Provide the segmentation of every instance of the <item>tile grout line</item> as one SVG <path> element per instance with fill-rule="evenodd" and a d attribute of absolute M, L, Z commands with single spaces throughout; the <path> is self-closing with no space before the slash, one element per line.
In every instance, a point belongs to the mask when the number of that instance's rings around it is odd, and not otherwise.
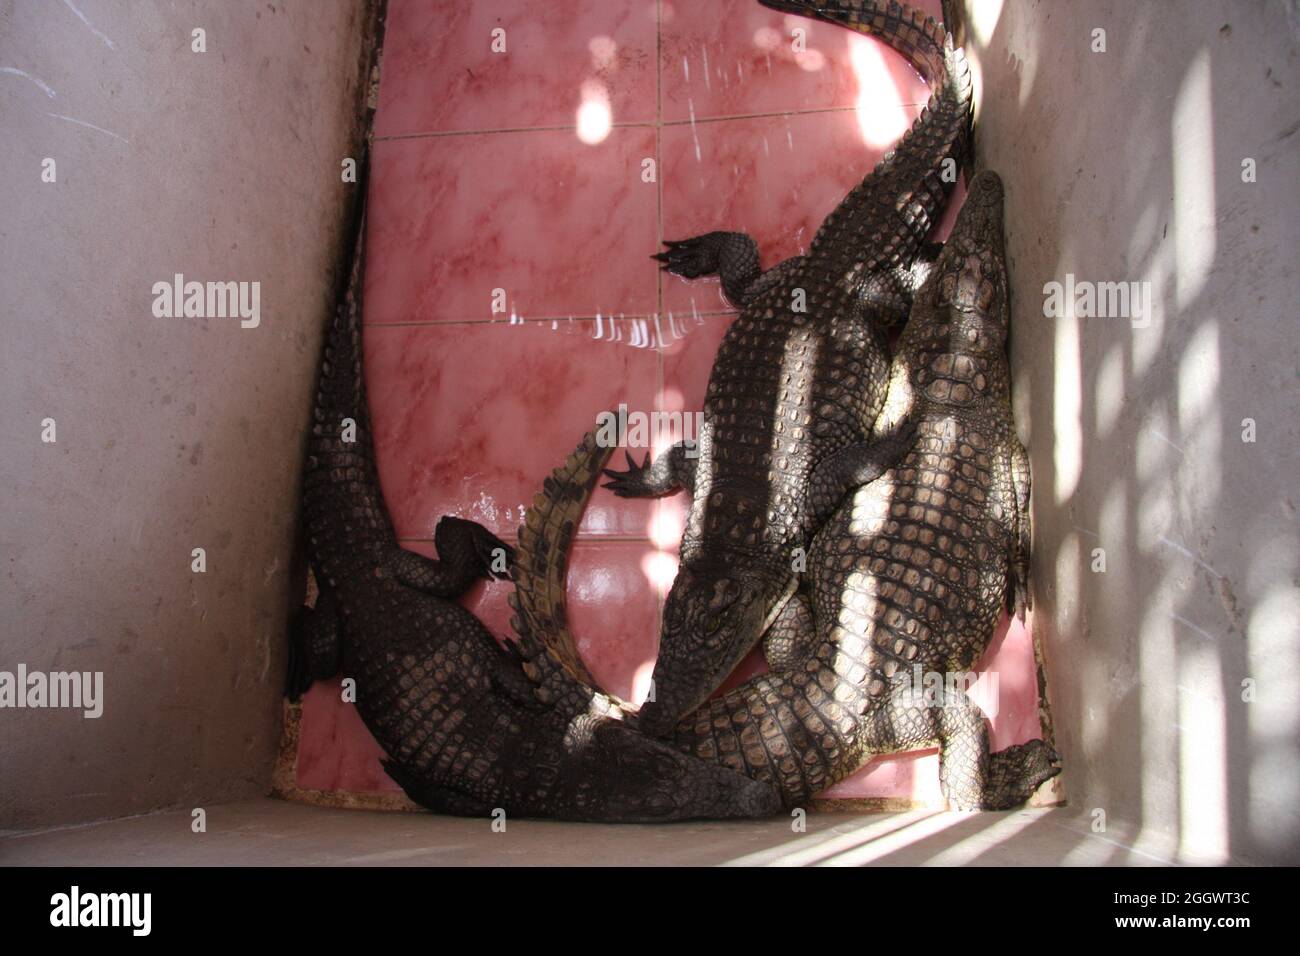
<path fill-rule="evenodd" d="M 407 328 L 411 327 L 489 325 L 495 324 L 508 326 L 537 325 L 549 323 L 590 323 L 596 320 L 596 315 L 572 316 L 542 316 L 524 319 L 520 322 L 512 323 L 505 319 L 467 319 L 463 318 L 398 321 L 371 320 L 368 324 L 374 327 Z M 734 316 L 738 314 L 735 310 L 715 310 L 705 311 L 695 310 L 693 314 L 702 317 Z M 656 313 L 619 313 L 617 317 L 623 319 L 650 319 L 655 317 Z M 602 318 L 609 319 L 615 316 L 602 314 Z"/>
<path fill-rule="evenodd" d="M 841 106 L 755 112 L 678 120 L 664 120 L 660 117 L 650 121 L 611 123 L 610 129 L 644 129 L 708 124 L 750 119 L 808 116 L 856 111 L 857 106 Z M 419 132 L 387 135 L 375 137 L 375 142 L 394 142 L 410 140 L 459 137 L 505 133 L 548 132 L 574 132 L 577 128 L 576 124 L 561 125 L 547 125 Z M 902 108 L 924 107 L 928 103 L 902 103 L 896 105 Z"/>

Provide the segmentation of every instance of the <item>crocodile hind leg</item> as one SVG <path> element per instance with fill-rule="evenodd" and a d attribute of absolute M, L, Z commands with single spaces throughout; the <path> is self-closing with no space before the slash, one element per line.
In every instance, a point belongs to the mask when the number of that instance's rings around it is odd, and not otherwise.
<path fill-rule="evenodd" d="M 689 439 L 675 444 L 665 452 L 659 455 L 652 465 L 648 452 L 642 465 L 638 465 L 626 451 L 628 470 L 621 472 L 605 468 L 603 473 L 611 479 L 602 486 L 610 489 L 618 496 L 628 498 L 661 497 L 685 488 L 693 488 L 698 454 L 695 443 Z"/>
<path fill-rule="evenodd" d="M 663 270 L 688 279 L 717 274 L 726 297 L 738 309 L 772 285 L 800 259 L 794 258 L 783 262 L 765 272 L 761 270 L 758 249 L 754 240 L 745 233 L 716 231 L 683 240 L 664 240 L 667 250 L 651 256 L 664 264 Z"/>
<path fill-rule="evenodd" d="M 910 313 L 915 295 L 931 272 L 942 249 L 942 243 L 933 242 L 921 245 L 917 258 L 910 263 L 893 264 L 870 274 L 857 290 L 857 306 L 861 315 L 873 317 L 881 326 L 892 329 L 902 325 Z"/>
<path fill-rule="evenodd" d="M 1036 739 L 991 754 L 989 750 L 987 722 L 978 707 L 959 691 L 937 709 L 941 745 L 940 758 L 940 785 L 951 808 L 958 810 L 1004 810 L 1023 804 L 1042 783 L 1058 773 L 1057 755 L 1045 741 Z"/>
<path fill-rule="evenodd" d="M 877 753 L 897 752 L 939 742 L 940 750 L 940 788 L 951 810 L 1006 810 L 1024 803 L 1044 781 L 1059 773 L 1058 756 L 1045 741 L 1036 739 L 990 754 L 987 723 L 981 710 L 961 690 L 939 693 L 937 702 L 929 703 L 920 689 L 907 688 L 893 692 L 870 725 L 864 741 L 866 751 Z"/>
<path fill-rule="evenodd" d="M 291 630 L 285 690 L 285 697 L 297 701 L 315 680 L 328 678 L 337 673 L 341 662 L 341 652 L 338 611 L 328 589 L 321 589 L 314 608 L 303 606 L 298 609 L 291 624 Z"/>
<path fill-rule="evenodd" d="M 390 554 L 385 562 L 385 570 L 402 583 L 437 597 L 449 600 L 457 598 L 478 578 L 507 579 L 514 560 L 514 550 L 477 522 L 444 515 L 436 526 L 434 539 L 439 558 L 435 561 L 414 552 L 398 549 Z"/>

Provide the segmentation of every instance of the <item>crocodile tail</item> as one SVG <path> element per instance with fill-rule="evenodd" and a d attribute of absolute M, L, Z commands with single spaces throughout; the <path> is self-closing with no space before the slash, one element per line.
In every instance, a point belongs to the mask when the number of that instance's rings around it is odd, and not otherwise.
<path fill-rule="evenodd" d="M 305 464 L 303 492 L 305 525 L 309 552 L 316 568 L 330 583 L 346 578 L 374 549 L 395 543 L 394 532 L 379 489 L 363 373 L 362 318 L 366 184 L 364 175 L 359 178 L 347 254 L 347 270 L 325 338 Z"/>
<path fill-rule="evenodd" d="M 516 589 L 508 600 L 515 612 L 511 623 L 520 640 L 518 649 L 524 660 L 524 671 L 538 688 L 538 695 L 546 704 L 561 696 L 568 681 L 577 681 L 593 690 L 598 686 L 578 653 L 576 643 L 567 625 L 566 580 L 570 547 L 587 502 L 614 448 L 600 446 L 594 433 L 587 433 L 574 451 L 544 481 L 542 491 L 536 495 L 519 530 L 512 574 Z M 596 710 L 618 709 L 622 702 L 597 694 L 603 705 Z"/>
<path fill-rule="evenodd" d="M 854 283 L 877 271 L 907 266 L 914 259 L 955 181 L 969 139 L 973 90 L 969 66 L 961 49 L 955 49 L 943 26 L 920 11 L 891 0 L 760 0 L 765 6 L 830 22 L 878 38 L 906 58 L 928 83 L 931 92 L 927 106 L 898 143 L 828 217 L 811 244 L 811 255 L 832 259 L 835 273 Z M 874 261 L 867 255 L 888 256 Z"/>
<path fill-rule="evenodd" d="M 322 434 L 324 423 L 350 418 L 357 420 L 367 417 L 362 363 L 361 288 L 364 275 L 365 185 L 358 184 L 359 193 L 350 227 L 351 240 L 347 273 L 327 332 L 314 410 L 313 437 Z"/>

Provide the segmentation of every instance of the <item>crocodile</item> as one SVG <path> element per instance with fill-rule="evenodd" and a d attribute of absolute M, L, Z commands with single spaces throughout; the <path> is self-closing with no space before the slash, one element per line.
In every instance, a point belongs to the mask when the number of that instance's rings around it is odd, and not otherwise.
<path fill-rule="evenodd" d="M 787 603 L 796 585 L 796 569 L 815 529 L 850 488 L 879 474 L 906 448 L 907 429 L 870 441 L 869 431 L 884 402 L 888 365 L 887 337 L 904 321 L 913 294 L 935 249 L 924 241 L 955 178 L 970 124 L 971 86 L 968 64 L 934 20 L 895 2 L 868 0 L 759 0 L 771 8 L 825 19 L 882 39 L 905 56 L 932 86 L 930 102 L 904 137 L 823 222 L 806 253 L 760 273 L 757 246 L 745 233 L 715 232 L 667 244 L 655 257 L 666 271 L 688 278 L 717 273 L 726 296 L 740 311 L 719 347 L 710 375 L 698 440 L 680 442 L 655 460 L 607 471 L 609 488 L 622 497 L 657 497 L 685 489 L 693 495 L 678 571 L 665 602 L 658 658 L 652 676 L 653 694 L 641 710 L 640 725 L 648 734 L 668 735 L 682 715 L 698 707 L 758 641 Z"/>
<path fill-rule="evenodd" d="M 610 710 L 602 695 L 557 671 L 546 703 L 524 673 L 519 653 L 498 641 L 456 598 L 479 578 L 507 576 L 514 551 L 479 523 L 444 516 L 434 530 L 438 561 L 400 548 L 379 487 L 362 370 L 360 279 L 363 273 L 364 200 L 360 201 L 346 282 L 327 333 L 303 475 L 303 516 L 309 561 L 320 592 L 314 606 L 298 612 L 292 634 L 286 693 L 295 699 L 315 680 L 343 674 L 355 681 L 356 710 L 387 755 L 383 767 L 416 803 L 438 812 L 488 817 L 500 809 L 508 815 L 587 821 L 656 822 L 688 819 L 762 816 L 780 808 L 774 789 L 714 762 L 704 762 L 635 731 Z"/>
<path fill-rule="evenodd" d="M 1029 461 L 1013 427 L 1006 343 L 1009 309 L 1002 226 L 1003 186 L 995 173 L 985 171 L 973 179 L 953 232 L 916 298 L 891 364 L 888 403 L 876 430 L 908 417 L 916 423 L 916 438 L 901 460 L 878 479 L 854 489 L 817 532 L 808 554 L 808 596 L 798 592 L 783 608 L 773 627 L 787 651 L 787 663 L 714 698 L 675 724 L 670 740 L 684 752 L 734 769 L 778 788 L 787 807 L 796 805 L 855 771 L 873 756 L 939 745 L 941 791 L 953 809 L 1004 809 L 1025 801 L 1041 783 L 1059 772 L 1057 754 L 1040 738 L 990 754 L 985 719 L 962 685 L 990 642 L 1005 603 L 1022 620 L 1029 605 Z M 573 528 L 586 501 L 582 483 L 612 452 L 589 441 L 548 482 L 518 540 L 514 626 L 531 648 L 545 647 L 557 661 L 575 653 L 563 602 L 566 534 L 538 534 L 540 528 Z M 921 689 L 935 673 L 959 678 L 928 698 Z"/>

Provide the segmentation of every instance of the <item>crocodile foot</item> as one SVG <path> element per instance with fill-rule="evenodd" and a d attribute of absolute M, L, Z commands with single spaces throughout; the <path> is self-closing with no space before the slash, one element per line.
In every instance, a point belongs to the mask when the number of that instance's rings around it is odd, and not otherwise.
<path fill-rule="evenodd" d="M 464 561 L 481 566 L 481 574 L 486 577 L 505 580 L 510 578 L 510 570 L 515 560 L 515 550 L 483 526 L 476 522 L 452 516 L 443 516 L 435 529 L 435 544 L 441 558 L 455 562 Z"/>
<path fill-rule="evenodd" d="M 978 807 L 957 807 L 956 809 L 1005 810 L 1018 806 L 1028 800 L 1042 783 L 1058 774 L 1061 770 L 1059 754 L 1042 739 L 1036 739 L 990 754 L 988 772 L 982 798 Z"/>
<path fill-rule="evenodd" d="M 660 493 L 651 478 L 651 453 L 647 452 L 643 461 L 639 466 L 625 449 L 628 470 L 622 472 L 611 469 L 604 469 L 603 472 L 610 480 L 602 486 L 609 489 L 618 497 L 631 498 L 652 497 Z"/>
<path fill-rule="evenodd" d="M 683 240 L 663 240 L 667 250 L 651 256 L 663 264 L 661 268 L 676 275 L 689 279 L 716 274 L 718 270 L 722 243 L 719 238 L 727 234 L 717 232 L 714 232 Z"/>

